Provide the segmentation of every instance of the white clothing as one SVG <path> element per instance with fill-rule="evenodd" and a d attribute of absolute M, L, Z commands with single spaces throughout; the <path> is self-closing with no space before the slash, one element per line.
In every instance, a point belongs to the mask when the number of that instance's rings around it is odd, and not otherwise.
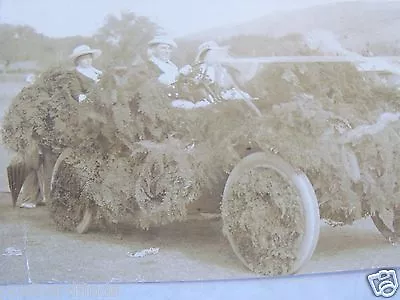
<path fill-rule="evenodd" d="M 178 68 L 173 62 L 169 61 L 166 62 L 159 59 L 151 55 L 150 60 L 150 61 L 157 65 L 163 73 L 158 78 L 159 82 L 164 84 L 166 85 L 170 85 L 174 83 L 177 79 L 179 75 L 179 70 Z"/>
<path fill-rule="evenodd" d="M 102 74 L 102 72 L 92 66 L 87 68 L 83 68 L 79 66 L 77 66 L 76 69 L 78 72 L 87 77 L 91 79 L 97 83 L 100 79 L 100 77 Z"/>
<path fill-rule="evenodd" d="M 233 80 L 229 73 L 227 71 L 222 65 L 213 64 L 213 65 L 202 64 L 200 67 L 200 72 L 207 76 L 210 81 L 217 84 L 219 86 L 223 88 L 229 88 L 233 86 L 234 85 Z"/>
<path fill-rule="evenodd" d="M 187 100 L 183 100 L 177 99 L 179 100 L 174 100 L 171 105 L 175 108 L 180 108 L 188 110 L 198 108 L 207 106 L 212 104 L 204 100 L 193 103 Z"/>
<path fill-rule="evenodd" d="M 81 102 L 87 99 L 87 96 L 83 94 L 80 94 L 78 98 L 78 102 Z"/>
<path fill-rule="evenodd" d="M 251 96 L 247 93 L 241 90 L 239 90 L 235 88 L 231 88 L 231 89 L 224 91 L 221 94 L 222 98 L 226 100 L 234 100 L 247 99 L 251 99 Z"/>
<path fill-rule="evenodd" d="M 200 72 L 204 74 L 212 83 L 215 83 L 224 90 L 221 94 L 221 97 L 225 100 L 231 100 L 250 99 L 251 97 L 249 94 L 237 88 L 235 88 L 235 84 L 233 78 L 223 66 L 218 64 L 208 65 L 203 63 L 200 67 Z"/>
<path fill-rule="evenodd" d="M 102 72 L 92 66 L 91 66 L 87 68 L 83 68 L 79 66 L 77 66 L 76 69 L 76 71 L 85 76 L 91 79 L 97 83 L 99 81 L 102 74 Z M 78 98 L 78 101 L 79 103 L 87 99 L 87 96 L 83 94 L 80 94 Z"/>

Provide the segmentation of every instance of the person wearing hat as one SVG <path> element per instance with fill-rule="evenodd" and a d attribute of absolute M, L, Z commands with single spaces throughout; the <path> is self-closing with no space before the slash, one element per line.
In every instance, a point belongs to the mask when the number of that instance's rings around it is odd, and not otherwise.
<path fill-rule="evenodd" d="M 171 60 L 171 54 L 173 49 L 177 48 L 177 46 L 173 39 L 166 36 L 157 36 L 149 42 L 148 45 L 149 46 L 148 53 L 149 66 L 153 74 L 157 77 L 159 82 L 165 85 L 171 85 L 175 83 L 181 75 L 185 76 L 191 73 L 191 66 L 187 65 L 179 69 Z"/>
<path fill-rule="evenodd" d="M 35 145 L 31 145 L 24 157 L 20 157 L 9 165 L 10 172 L 17 165 L 22 163 L 26 166 L 29 165 L 29 172 L 23 182 L 21 190 L 17 198 L 12 200 L 20 203 L 20 208 L 34 208 L 40 205 L 45 205 L 48 200 L 50 189 L 50 181 L 51 175 L 57 156 L 51 150 L 41 146 Z M 76 101 L 80 102 L 86 99 L 86 95 L 94 84 L 98 82 L 102 72 L 92 66 L 92 60 L 100 56 L 102 51 L 96 49 L 92 49 L 86 45 L 82 45 L 75 48 L 70 56 L 75 65 L 75 80 L 72 80 L 69 87 L 72 96 Z M 33 84 L 33 80 L 29 83 Z"/>
<path fill-rule="evenodd" d="M 87 98 L 87 94 L 94 85 L 100 80 L 102 73 L 103 72 L 93 67 L 92 63 L 94 59 L 97 59 L 102 53 L 102 51 L 98 49 L 93 49 L 86 45 L 80 45 L 73 49 L 73 53 L 69 56 L 73 61 L 75 65 L 75 71 L 77 79 L 71 86 L 71 94 L 74 99 L 79 102 L 83 101 Z"/>
<path fill-rule="evenodd" d="M 220 100 L 229 100 L 254 99 L 248 94 L 238 86 L 254 77 L 258 69 L 258 64 L 251 66 L 251 70 L 244 71 L 243 67 L 233 64 L 221 63 L 222 60 L 231 58 L 228 52 L 229 48 L 228 46 L 220 46 L 214 41 L 209 41 L 200 45 L 195 60 L 195 65 L 197 65 L 196 73 L 200 74 L 205 81 L 202 82 L 207 84 L 213 90 L 213 94 L 208 96 L 211 101 L 212 102 Z"/>
<path fill-rule="evenodd" d="M 25 208 L 34 208 L 38 205 L 47 203 L 50 187 L 50 179 L 52 170 L 56 160 L 56 157 L 51 150 L 41 147 L 37 147 L 26 155 L 30 159 L 24 159 L 27 161 L 37 161 L 36 165 L 31 169 L 27 177 L 24 181 L 21 192 L 16 200 L 17 202 L 21 202 L 20 207 Z M 76 101 L 80 102 L 86 100 L 86 95 L 90 90 L 93 85 L 99 81 L 102 72 L 92 66 L 92 61 L 101 55 L 101 51 L 97 49 L 92 49 L 86 45 L 80 45 L 75 48 L 69 57 L 73 60 L 75 67 L 74 71 L 76 79 L 71 81 L 69 88 L 72 96 Z"/>
<path fill-rule="evenodd" d="M 193 103 L 187 100 L 182 99 L 183 93 L 178 88 L 176 84 L 180 77 L 184 77 L 188 75 L 192 72 L 192 66 L 187 65 L 179 69 L 171 60 L 171 53 L 177 46 L 174 40 L 165 35 L 159 35 L 152 39 L 148 44 L 148 58 L 145 64 L 146 71 L 142 72 L 147 75 L 143 77 L 148 77 L 156 79 L 158 83 L 165 87 L 165 94 L 172 100 L 171 104 L 173 107 L 190 108 L 203 106 L 207 103 Z"/>
<path fill-rule="evenodd" d="M 199 101 L 195 103 L 191 101 L 184 99 L 183 92 L 179 90 L 175 84 L 179 79 L 181 77 L 185 77 L 192 73 L 192 68 L 189 64 L 179 69 L 171 60 L 171 54 L 173 49 L 177 47 L 176 43 L 170 38 L 165 35 L 159 35 L 148 43 L 148 58 L 147 69 L 151 77 L 157 78 L 158 82 L 162 84 L 166 87 L 166 92 L 168 96 L 172 101 L 171 103 L 172 107 L 179 108 L 190 109 L 207 106 L 209 103 L 205 101 Z"/>

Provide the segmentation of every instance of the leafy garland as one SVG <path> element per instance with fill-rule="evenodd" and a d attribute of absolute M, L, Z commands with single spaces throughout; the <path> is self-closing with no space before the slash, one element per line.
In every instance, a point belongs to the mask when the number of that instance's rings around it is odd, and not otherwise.
<path fill-rule="evenodd" d="M 397 94 L 391 89 L 378 88 L 354 68 L 344 64 L 314 64 L 268 68 L 251 82 L 248 90 L 261 98 L 256 104 L 263 113 L 261 118 L 254 116 L 243 102 L 228 102 L 192 111 L 171 108 L 162 87 L 151 81 L 137 89 L 133 78 L 132 83 L 122 87 L 115 87 L 107 77 L 90 95 L 87 102 L 79 104 L 69 96 L 68 85 L 73 74 L 59 68 L 52 69 L 42 75 L 38 83 L 23 90 L 14 100 L 5 116 L 2 130 L 3 142 L 7 147 L 16 151 L 25 151 L 28 145 L 35 143 L 46 145 L 58 152 L 69 146 L 80 155 L 79 168 L 99 169 L 95 183 L 104 188 L 93 196 L 103 215 L 114 218 L 127 213 L 139 213 L 138 226 L 146 227 L 186 218 L 185 205 L 199 198 L 204 191 L 223 190 L 224 180 L 241 157 L 235 148 L 252 141 L 266 151 L 276 151 L 285 159 L 306 172 L 317 191 L 323 217 L 349 223 L 362 212 L 365 216 L 369 211 L 391 206 L 398 191 L 396 178 L 400 178 L 398 158 L 399 140 L 394 127 L 366 139 L 353 147 L 361 166 L 362 191 L 355 190 L 343 161 L 342 149 L 337 142 L 340 127 L 353 127 L 374 122 L 382 111 L 398 111 Z M 377 173 L 380 166 L 384 166 L 383 175 Z M 162 201 L 149 195 L 163 195 Z M 147 141 L 163 147 L 150 147 Z M 91 156 L 99 158 L 91 160 Z"/>

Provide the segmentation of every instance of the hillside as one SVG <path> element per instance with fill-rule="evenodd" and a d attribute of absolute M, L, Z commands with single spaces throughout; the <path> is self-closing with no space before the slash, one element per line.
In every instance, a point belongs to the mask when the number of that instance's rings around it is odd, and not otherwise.
<path fill-rule="evenodd" d="M 198 40 L 219 39 L 217 40 L 227 39 L 233 36 L 240 35 L 257 35 L 280 36 L 290 33 L 298 33 L 305 34 L 314 29 L 322 29 L 331 31 L 338 37 L 340 41 L 347 49 L 359 52 L 365 49 L 366 44 L 370 43 L 370 50 L 384 54 L 398 54 L 396 48 L 400 49 L 400 9 L 400 2 L 375 3 L 357 2 L 343 2 L 339 3 L 315 6 L 310 8 L 278 13 L 270 14 L 258 19 L 231 27 L 217 28 L 188 36 L 184 38 Z"/>

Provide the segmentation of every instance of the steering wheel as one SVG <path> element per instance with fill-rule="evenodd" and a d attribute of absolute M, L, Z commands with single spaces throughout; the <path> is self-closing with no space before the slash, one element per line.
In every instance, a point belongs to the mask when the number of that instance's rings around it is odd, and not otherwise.
<path fill-rule="evenodd" d="M 214 90 L 212 86 L 211 88 L 212 81 L 207 77 L 206 73 L 202 71 L 199 67 L 202 63 L 197 63 L 190 66 L 193 68 L 191 73 L 187 75 L 180 75 L 174 85 L 179 91 L 183 91 L 184 94 L 189 94 L 191 99 L 194 93 L 201 91 L 205 94 L 203 98 L 208 98 L 207 96 L 211 95 L 214 100 L 213 102 L 218 102 L 223 100 Z M 195 100 L 200 100 L 199 98 Z"/>
<path fill-rule="evenodd" d="M 188 74 L 189 75 L 184 75 L 180 74 L 176 82 L 176 84 L 188 84 L 197 86 L 198 85 L 205 81 L 209 81 L 206 76 L 205 72 L 202 73 L 199 67 L 202 63 L 197 63 L 190 65 L 193 71 Z"/>

